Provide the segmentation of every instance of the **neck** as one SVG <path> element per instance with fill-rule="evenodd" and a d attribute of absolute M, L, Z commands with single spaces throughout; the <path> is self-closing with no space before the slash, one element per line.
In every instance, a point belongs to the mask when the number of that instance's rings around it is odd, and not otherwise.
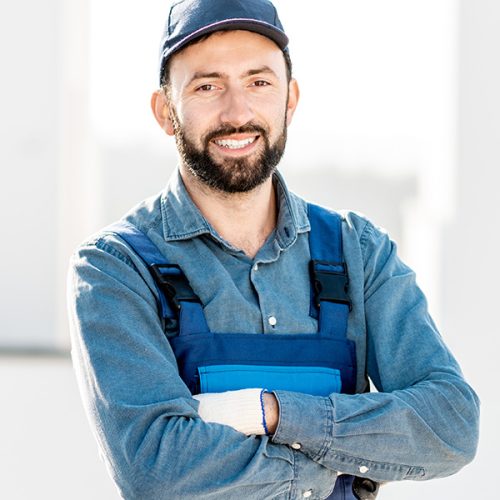
<path fill-rule="evenodd" d="M 221 237 L 235 247 L 243 251 L 252 259 L 257 253 L 276 226 L 277 211 L 275 191 L 271 176 L 262 184 L 249 192 L 243 193 L 223 193 L 208 187 L 201 182 L 186 169 L 181 166 L 180 171 L 182 179 L 191 198 L 202 214 Z"/>

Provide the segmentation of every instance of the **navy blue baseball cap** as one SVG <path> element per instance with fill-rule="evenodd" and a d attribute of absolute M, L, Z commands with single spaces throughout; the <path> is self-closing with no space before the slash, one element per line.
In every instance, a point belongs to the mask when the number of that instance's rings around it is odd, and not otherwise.
<path fill-rule="evenodd" d="M 166 62 L 172 55 L 180 50 L 190 42 L 202 36 L 221 30 L 245 30 L 254 32 L 267 37 L 276 43 L 284 52 L 287 48 L 288 40 L 278 16 L 276 9 L 269 0 L 180 0 L 174 2 L 170 8 L 161 43 L 159 71 L 160 85 Z"/>

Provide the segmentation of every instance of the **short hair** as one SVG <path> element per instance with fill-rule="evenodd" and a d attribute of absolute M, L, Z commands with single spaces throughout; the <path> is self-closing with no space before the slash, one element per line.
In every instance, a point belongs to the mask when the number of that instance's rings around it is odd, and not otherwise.
<path fill-rule="evenodd" d="M 161 87 L 168 87 L 170 84 L 170 66 L 172 58 L 171 56 L 163 66 L 163 70 L 161 76 Z M 292 63 L 288 48 L 281 52 L 283 53 L 286 69 L 286 74 L 288 84 L 292 77 Z M 214 33 L 210 33 L 202 36 L 191 41 L 182 48 L 181 51 L 190 46 L 201 42 L 205 40 Z"/>

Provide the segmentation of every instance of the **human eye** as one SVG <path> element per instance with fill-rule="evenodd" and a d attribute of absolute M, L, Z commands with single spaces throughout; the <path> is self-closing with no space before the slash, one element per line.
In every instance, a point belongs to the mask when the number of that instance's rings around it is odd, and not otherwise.
<path fill-rule="evenodd" d="M 265 80 L 254 80 L 256 81 L 252 82 L 252 86 L 259 87 L 263 87 L 271 85 L 270 82 L 269 82 Z"/>
<path fill-rule="evenodd" d="M 208 92 L 216 90 L 218 88 L 214 85 L 212 84 L 204 84 L 197 87 L 196 86 L 196 91 L 203 92 Z"/>

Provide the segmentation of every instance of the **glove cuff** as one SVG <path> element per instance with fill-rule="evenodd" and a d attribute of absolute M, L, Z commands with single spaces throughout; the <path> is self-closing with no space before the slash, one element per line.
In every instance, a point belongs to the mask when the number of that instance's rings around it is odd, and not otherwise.
<path fill-rule="evenodd" d="M 231 426 L 247 435 L 260 435 L 267 434 L 267 427 L 265 423 L 263 400 L 264 389 L 242 389 L 242 390 L 223 392 L 225 393 L 208 393 L 192 396 L 200 402 L 198 412 L 200 416 L 204 421 L 218 423 Z"/>

